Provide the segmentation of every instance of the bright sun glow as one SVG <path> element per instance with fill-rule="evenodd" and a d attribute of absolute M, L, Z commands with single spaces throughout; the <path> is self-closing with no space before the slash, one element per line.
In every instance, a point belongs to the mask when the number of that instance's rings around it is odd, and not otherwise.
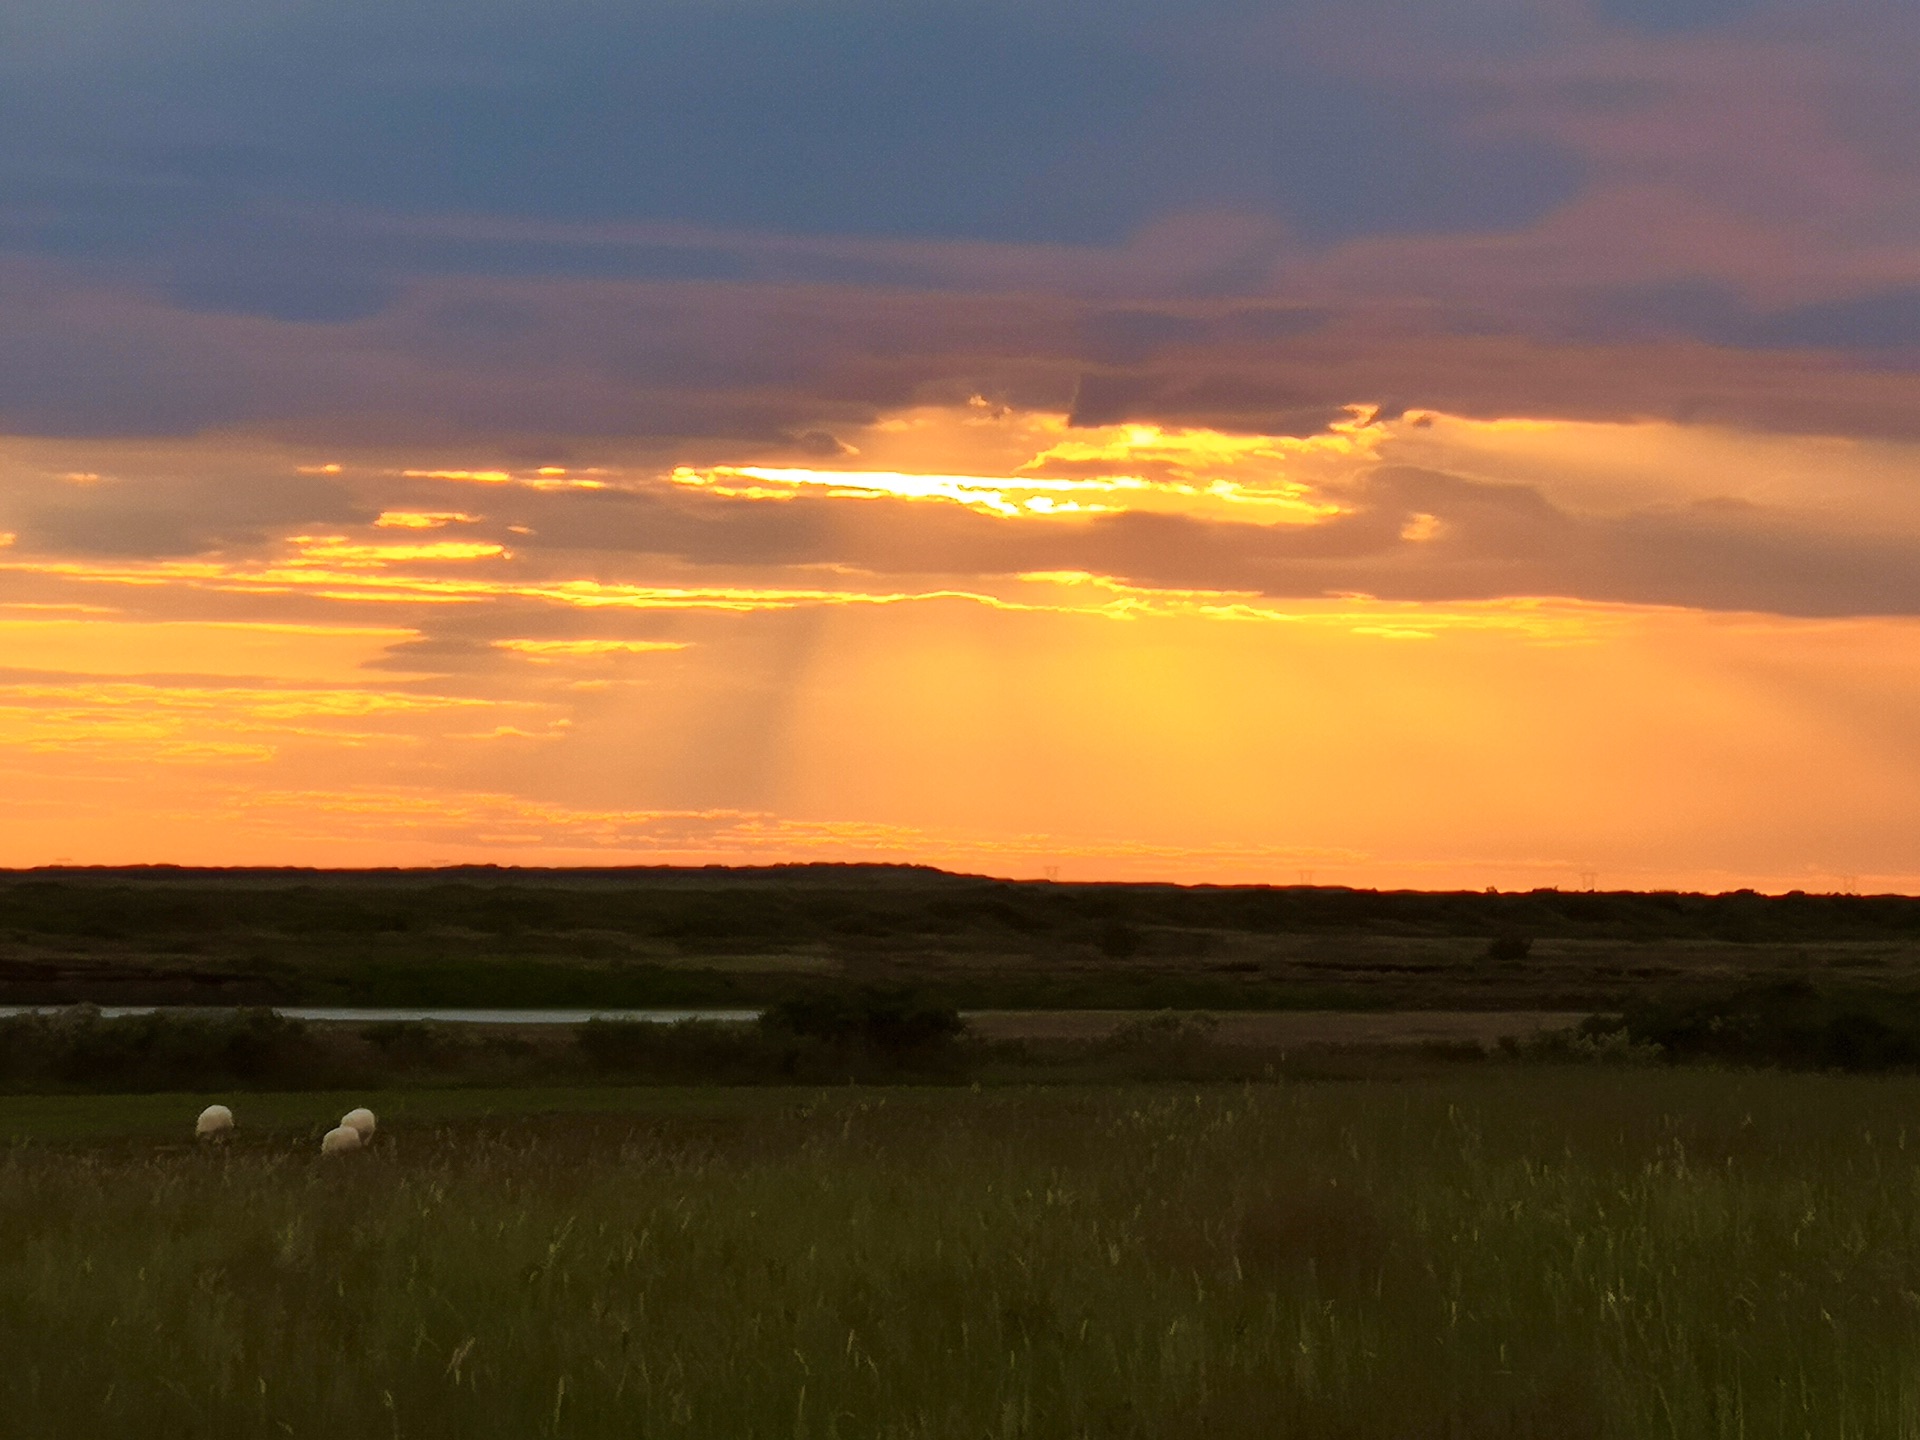
<path fill-rule="evenodd" d="M 975 458 L 998 460 L 1004 471 L 965 473 L 913 468 L 732 465 L 675 468 L 670 478 L 679 485 L 738 500 L 785 499 L 807 494 L 846 499 L 889 498 L 950 503 L 1009 519 L 1100 515 L 1129 510 L 1209 515 L 1259 523 L 1311 524 L 1342 512 L 1342 505 L 1317 487 L 1328 466 L 1364 464 L 1382 436 L 1361 417 L 1307 438 L 1226 435 L 1215 431 L 1135 425 L 1072 429 L 1063 415 L 1008 412 L 977 402 L 956 414 L 948 408 L 917 412 L 881 423 L 856 448 L 864 455 L 886 454 L 902 459 L 952 452 L 956 431 Z"/>
<path fill-rule="evenodd" d="M 1020 873 L 1060 861 L 1089 875 L 1286 879 L 1296 864 L 1351 883 L 1564 883 L 1585 868 L 1666 883 L 1773 878 L 1815 890 L 1826 871 L 1871 871 L 1819 826 L 1844 809 L 1865 853 L 1901 854 L 1920 786 L 1907 737 L 1920 706 L 1912 621 L 1824 620 L 1563 598 L 1486 582 L 1487 516 L 1431 476 L 1483 476 L 1497 499 L 1536 483 L 1574 516 L 1626 514 L 1678 462 L 1701 497 L 1752 525 L 1766 507 L 1878 495 L 1911 469 L 1906 452 L 1646 425 L 1512 426 L 1435 416 L 1375 422 L 1364 406 L 1333 430 L 1298 438 L 1137 425 L 1072 428 L 1063 415 L 976 403 L 906 409 L 838 435 L 831 465 L 780 450 L 519 469 L 458 455 L 267 459 L 196 440 L 154 450 L 45 441 L 18 470 L 45 478 L 1 534 L 0 829 L 21 864 L 54 853 L 110 859 L 406 861 L 482 857 L 522 863 L 889 857 Z M 63 548 L 26 529 L 50 495 L 73 508 L 76 535 L 116 503 L 156 504 L 141 474 L 187 475 L 224 464 L 233 476 L 306 470 L 331 518 L 229 531 L 197 549 Z M 1867 730 L 1844 710 L 1780 700 L 1849 689 L 1879 697 Z M 1385 581 L 1443 598 L 1378 599 L 1341 569 L 1357 551 Z M 1760 806 L 1747 777 L 1781 776 Z"/>

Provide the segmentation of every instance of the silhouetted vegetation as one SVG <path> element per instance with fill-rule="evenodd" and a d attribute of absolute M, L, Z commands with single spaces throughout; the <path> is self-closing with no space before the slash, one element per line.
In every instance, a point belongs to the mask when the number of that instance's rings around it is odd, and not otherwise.
<path fill-rule="evenodd" d="M 1424 1073 L 1495 1059 L 1615 1064 L 1696 1063 L 1809 1070 L 1920 1071 L 1920 994 L 1825 991 L 1804 981 L 1739 988 L 1708 997 L 1647 1001 L 1620 1013 L 1599 1013 L 1570 1028 L 1502 1042 L 1299 1039 L 1222 1034 L 1215 1016 L 1163 1010 L 1053 1038 L 990 1039 L 971 1032 L 959 1013 L 920 992 L 873 986 L 849 987 L 774 1006 L 757 1022 L 592 1020 L 576 1025 L 498 1026 L 411 1022 L 307 1022 L 265 1009 L 180 1011 L 108 1017 L 89 1006 L 0 1018 L 0 1091 L 308 1090 L 368 1086 L 653 1084 L 1032 1083 L 1157 1080 L 1228 1081 Z"/>
<path fill-rule="evenodd" d="M 1511 964 L 1526 960 L 1531 953 L 1532 943 L 1531 938 L 1521 935 L 1508 933 L 1494 937 L 1488 944 L 1486 951 L 1487 958 L 1495 962 Z"/>
<path fill-rule="evenodd" d="M 310 1090 L 395 1087 L 453 1088 L 509 1085 L 561 1089 L 592 1085 L 753 1085 L 1098 1083 L 1146 1079 L 1225 1081 L 1423 1072 L 1486 1056 L 1477 1044 L 1429 1054 L 1400 1047 L 1308 1044 L 1291 1056 L 1279 1043 L 1257 1040 L 1220 1043 L 1213 1017 L 1163 1012 L 1067 1039 L 988 1039 L 971 1032 L 957 1013 L 911 992 L 863 987 L 770 1011 L 757 1022 L 592 1020 L 576 1025 L 501 1026 L 411 1022 L 307 1022 L 267 1010 L 174 1012 L 108 1017 L 89 1007 L 0 1018 L 0 1090 L 13 1093 Z"/>
<path fill-rule="evenodd" d="M 805 1005 L 861 984 L 918 988 L 931 1003 L 954 1008 L 1306 1009 L 1311 1008 L 1617 1008 L 1650 994 L 1695 995 L 1739 981 L 1774 982 L 1812 971 L 1869 989 L 1920 986 L 1920 899 L 1898 896 L 1589 893 L 1371 892 L 1341 888 L 1018 883 L 910 867 L 794 866 L 747 869 L 321 871 L 59 870 L 0 875 L 0 1003 L 308 1004 L 640 1007 Z"/>
<path fill-rule="evenodd" d="M 347 935 L 524 934 L 585 931 L 677 941 L 762 943 L 791 950 L 828 938 L 991 933 L 1077 935 L 1103 951 L 1127 953 L 1162 929 L 1267 933 L 1315 932 L 1624 939 L 1825 940 L 1920 937 L 1920 897 L 1817 894 L 1534 891 L 1384 892 L 1337 887 L 1042 883 L 998 880 L 906 866 L 798 865 L 793 866 L 534 870 L 465 867 L 428 871 L 186 870 L 169 867 L 13 872 L 0 879 L 0 932 L 135 940 L 237 932 Z"/>
<path fill-rule="evenodd" d="M 780 1002 L 762 1016 L 761 1027 L 768 1034 L 818 1040 L 834 1046 L 882 1056 L 928 1055 L 950 1047 L 965 1027 L 957 1010 L 913 991 L 866 986 L 854 992 L 826 992 Z"/>
<path fill-rule="evenodd" d="M 1717 995 L 1635 1005 L 1617 1019 L 1597 1015 L 1581 1027 L 1584 1034 L 1599 1035 L 1614 1027 L 1638 1044 L 1657 1046 L 1668 1059 L 1807 1069 L 1870 1071 L 1920 1068 L 1920 994 L 1825 990 L 1803 979 L 1738 989 Z"/>
<path fill-rule="evenodd" d="M 948 1081 L 972 1077 L 986 1051 L 960 1043 L 964 1025 L 953 1011 L 888 992 L 866 992 L 788 1009 L 757 1024 L 686 1021 L 673 1024 L 595 1019 L 580 1025 L 507 1028 L 399 1022 L 357 1026 L 305 1022 L 266 1010 L 192 1011 L 108 1017 L 89 1007 L 0 1018 L 0 1088 L 16 1091 L 105 1091 L 310 1089 L 409 1084 L 492 1084 L 573 1085 L 607 1078 L 632 1083 L 742 1084 Z"/>
<path fill-rule="evenodd" d="M 338 1065 L 306 1024 L 261 1009 L 105 1018 L 85 1007 L 68 1011 L 0 1019 L 0 1076 L 13 1089 L 69 1088 L 101 1090 L 189 1089 L 207 1084 L 299 1088 L 330 1083 L 339 1078 Z"/>
<path fill-rule="evenodd" d="M 634 1079 L 727 1083 L 949 1080 L 971 1076 L 982 1052 L 961 1047 L 965 1025 L 958 1012 L 907 991 L 868 987 L 850 992 L 828 992 L 775 1006 L 752 1025 L 690 1021 L 673 1024 L 593 1019 L 574 1029 L 578 1049 L 597 1073 Z"/>

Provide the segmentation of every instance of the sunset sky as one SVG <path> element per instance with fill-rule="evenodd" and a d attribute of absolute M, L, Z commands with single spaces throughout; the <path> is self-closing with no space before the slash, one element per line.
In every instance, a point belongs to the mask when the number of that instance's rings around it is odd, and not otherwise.
<path fill-rule="evenodd" d="M 556 864 L 897 859 L 1007 875 L 1413 886 L 1920 890 L 1920 9 L 1907 0 L 645 0 L 19 0 L 0 8 L 0 863 Z"/>

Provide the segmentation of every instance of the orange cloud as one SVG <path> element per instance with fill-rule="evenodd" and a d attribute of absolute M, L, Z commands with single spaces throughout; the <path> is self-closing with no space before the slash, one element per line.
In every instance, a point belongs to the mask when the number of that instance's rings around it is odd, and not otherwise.
<path fill-rule="evenodd" d="M 492 485 L 516 484 L 535 490 L 598 490 L 607 488 L 606 482 L 595 473 L 575 475 L 560 467 L 540 467 L 528 474 L 499 470 L 442 469 L 406 469 L 399 473 L 405 478 L 477 483 Z"/>
<path fill-rule="evenodd" d="M 918 406 L 851 433 L 851 448 L 868 463 L 831 469 L 757 466 L 682 467 L 672 474 L 676 483 L 749 498 L 778 498 L 815 489 L 834 496 L 942 500 L 1003 517 L 1097 514 L 1134 510 L 1305 524 L 1339 513 L 1340 506 L 1315 489 L 1327 476 L 1349 472 L 1371 456 L 1383 434 L 1366 423 L 1369 407 L 1360 406 L 1325 433 L 1307 437 L 1231 434 L 1205 429 L 1140 424 L 1076 427 L 1065 412 L 1019 410 L 973 398 L 965 406 Z M 976 473 L 948 474 L 933 468 L 959 454 L 983 465 Z"/>
<path fill-rule="evenodd" d="M 626 655 L 679 651 L 687 648 L 686 642 L 646 640 L 568 639 L 504 639 L 492 641 L 493 647 L 540 661 L 582 658 L 595 659 Z"/>
<path fill-rule="evenodd" d="M 453 511 L 423 511 L 389 510 L 381 513 L 374 522 L 377 528 L 432 529 L 452 524 L 474 524 L 479 522 L 480 517 L 463 512 Z"/>
<path fill-rule="evenodd" d="M 299 560 L 328 560 L 350 565 L 377 565 L 413 561 L 455 561 L 500 558 L 509 554 L 503 545 L 485 542 L 439 541 L 413 544 L 365 544 L 352 541 L 347 536 L 321 536 L 293 535 L 287 541 L 298 547 Z"/>
<path fill-rule="evenodd" d="M 946 500 L 986 513 L 1005 516 L 1106 513 L 1123 507 L 1114 502 L 1123 494 L 1148 490 L 1147 482 L 1135 476 L 1118 475 L 1082 480 L 1014 480 L 985 477 L 870 471 L 837 471 L 749 466 L 716 467 L 701 472 L 683 466 L 671 474 L 675 483 L 734 498 L 778 499 L 813 487 L 836 499 L 890 497 L 914 500 Z"/>
<path fill-rule="evenodd" d="M 42 611 L 0 616 L 0 663 L 11 669 L 53 671 L 93 675 L 184 674 L 248 677 L 272 676 L 281 681 L 352 682 L 361 666 L 393 644 L 415 637 L 410 628 L 347 623 L 305 624 L 263 621 L 147 620 L 105 607 L 91 607 L 81 615 Z"/>
<path fill-rule="evenodd" d="M 148 763 L 259 762 L 272 761 L 289 742 L 308 741 L 331 747 L 413 743 L 415 721 L 462 712 L 500 708 L 495 701 L 360 690 L 169 684 L 97 679 L 86 683 L 0 683 L 0 749 L 42 755 L 60 752 L 88 756 L 118 767 Z"/>
<path fill-rule="evenodd" d="M 33 446 L 30 473 L 0 467 L 0 512 L 23 535 L 0 569 L 0 837 L 20 858 L 431 861 L 917 859 L 1003 872 L 1155 878 L 1442 884 L 1566 883 L 1591 868 L 1613 883 L 1818 883 L 1820 873 L 1920 877 L 1908 820 L 1920 791 L 1908 737 L 1920 723 L 1914 620 L 1791 620 L 1730 606 L 1728 596 L 1873 604 L 1914 574 L 1911 448 L 1643 423 L 1599 426 L 1351 410 L 1335 429 L 1304 437 L 1143 423 L 1074 428 L 1060 411 L 965 402 L 914 406 L 845 433 L 835 466 L 764 462 L 750 447 L 674 465 L 595 453 L 598 491 L 535 488 L 536 468 L 489 492 L 484 516 L 448 503 L 443 465 L 366 452 L 285 504 L 260 504 L 256 530 L 179 555 L 112 548 L 157 496 L 177 495 L 182 536 L 246 474 L 293 475 L 300 456 L 210 441 L 102 453 L 112 481 L 78 490 L 58 478 L 86 461 L 83 441 Z M 70 550 L 52 544 L 47 505 L 91 506 Z M 1034 498 L 1088 507 L 1046 514 Z"/>

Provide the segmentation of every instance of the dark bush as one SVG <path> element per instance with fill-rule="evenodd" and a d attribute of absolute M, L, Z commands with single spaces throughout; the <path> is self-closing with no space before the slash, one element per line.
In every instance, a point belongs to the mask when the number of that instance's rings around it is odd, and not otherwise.
<path fill-rule="evenodd" d="M 1526 960 L 1531 953 L 1532 941 L 1530 937 L 1521 934 L 1508 932 L 1495 936 L 1488 943 L 1485 954 L 1489 960 L 1504 964 L 1514 964 Z"/>
<path fill-rule="evenodd" d="M 791 998 L 766 1010 L 760 1022 L 763 1032 L 775 1037 L 796 1037 L 817 1040 L 834 1047 L 863 1051 L 871 1055 L 899 1058 L 926 1055 L 950 1048 L 965 1030 L 964 1021 L 956 1009 L 915 991 L 869 986 L 852 992 L 825 992 Z"/>
<path fill-rule="evenodd" d="M 766 1014 L 757 1026 L 686 1020 L 672 1025 L 631 1021 L 590 1020 L 574 1029 L 580 1057 L 591 1071 L 634 1079 L 691 1083 L 838 1083 L 851 1080 L 880 1083 L 895 1079 L 954 1080 L 970 1072 L 974 1052 L 955 1043 L 963 1025 L 957 1013 L 909 997 L 873 992 L 789 1002 Z"/>
<path fill-rule="evenodd" d="M 443 1026 L 417 1021 L 388 1021 L 365 1026 L 359 1030 L 360 1038 L 389 1061 L 402 1065 L 430 1066 L 452 1057 L 462 1048 L 458 1040 Z"/>
<path fill-rule="evenodd" d="M 722 1082 L 767 1079 L 779 1071 L 778 1056 L 770 1056 L 757 1033 L 750 1027 L 692 1020 L 669 1024 L 651 1022 L 592 1019 L 574 1029 L 576 1043 L 587 1064 L 596 1071 L 638 1077 L 706 1082 Z"/>
<path fill-rule="evenodd" d="M 308 1084 L 324 1067 L 324 1053 L 307 1025 L 265 1009 L 103 1017 L 95 1008 L 84 1006 L 57 1012 L 22 1015 L 0 1021 L 0 1072 L 9 1081 L 109 1090 L 192 1089 L 217 1084 Z"/>
<path fill-rule="evenodd" d="M 1920 1067 L 1920 996 L 1889 992 L 1829 992 L 1806 981 L 1789 981 L 1638 1007 L 1613 1020 L 1594 1016 L 1582 1028 L 1591 1031 L 1623 1027 L 1635 1042 L 1658 1044 L 1671 1060 L 1710 1060 L 1791 1068 L 1869 1071 Z"/>

